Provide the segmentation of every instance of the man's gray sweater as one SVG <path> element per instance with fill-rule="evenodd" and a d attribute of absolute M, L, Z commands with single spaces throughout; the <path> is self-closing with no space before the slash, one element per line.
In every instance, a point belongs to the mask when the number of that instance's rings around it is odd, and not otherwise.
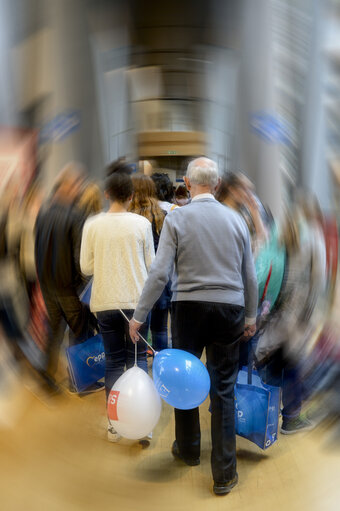
<path fill-rule="evenodd" d="M 251 248 L 249 232 L 246 224 L 238 213 L 216 201 L 210 193 L 195 197 L 189 205 L 173 210 L 165 219 L 156 256 L 133 317 L 140 322 L 145 322 L 148 313 L 161 294 L 168 280 L 172 277 L 172 301 L 200 301 L 224 303 L 245 306 L 246 323 L 255 323 L 258 300 L 258 291 L 256 273 Z"/>

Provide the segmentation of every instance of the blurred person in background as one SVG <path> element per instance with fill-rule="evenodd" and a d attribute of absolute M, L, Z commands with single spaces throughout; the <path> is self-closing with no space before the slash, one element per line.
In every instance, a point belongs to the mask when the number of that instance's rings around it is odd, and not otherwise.
<path fill-rule="evenodd" d="M 15 191 L 16 187 L 9 186 L 6 191 L 7 200 L 2 201 L 3 210 L 1 215 L 0 228 L 0 261 L 0 274 L 1 278 L 0 299 L 0 314 L 2 326 L 7 339 L 22 370 L 33 367 L 39 371 L 44 368 L 45 360 L 46 336 L 46 310 L 37 279 L 34 254 L 34 224 L 42 202 L 42 195 L 38 182 L 33 182 L 25 193 L 20 191 L 20 201 Z M 30 367 L 23 363 L 24 359 L 29 362 Z"/>
<path fill-rule="evenodd" d="M 191 204 L 169 213 L 165 219 L 156 258 L 130 324 L 130 334 L 133 341 L 138 342 L 138 330 L 162 292 L 172 270 L 175 265 L 174 279 L 172 283 L 172 319 L 171 323 L 173 347 L 185 350 L 200 358 L 206 348 L 207 366 L 211 381 L 210 391 L 212 414 L 211 426 L 212 442 L 211 464 L 214 483 L 213 490 L 216 495 L 226 495 L 237 484 L 234 388 L 238 372 L 239 339 L 242 335 L 251 336 L 255 331 L 257 300 L 257 283 L 248 230 L 243 220 L 232 209 L 223 207 L 213 196 L 219 181 L 217 164 L 206 158 L 197 158 L 188 165 L 185 183 L 192 197 Z M 200 439 L 199 408 L 191 410 L 175 410 L 176 439 L 172 447 L 173 456 L 192 466 L 200 464 Z"/>
<path fill-rule="evenodd" d="M 143 174 L 134 174 L 132 178 L 134 193 L 129 209 L 130 211 L 143 216 L 151 222 L 153 235 L 155 252 L 157 251 L 161 231 L 166 213 L 160 208 L 156 195 L 156 188 L 154 182 L 150 177 Z M 170 308 L 171 291 L 170 288 L 171 283 L 168 281 L 160 297 L 152 308 L 150 327 L 152 336 L 152 345 L 155 350 L 159 351 L 168 347 L 168 312 Z"/>
<path fill-rule="evenodd" d="M 156 186 L 156 194 L 159 202 L 159 206 L 167 213 L 168 213 L 178 207 L 174 202 L 174 191 L 172 183 L 168 175 L 161 173 L 154 173 L 151 177 L 154 182 Z"/>
<path fill-rule="evenodd" d="M 103 195 L 101 190 L 99 186 L 94 182 L 87 182 L 77 202 L 79 208 L 83 214 L 85 219 L 92 215 L 100 213 L 103 209 Z"/>
<path fill-rule="evenodd" d="M 84 219 L 76 205 L 85 177 L 84 170 L 79 164 L 72 162 L 65 166 L 57 178 L 50 199 L 41 208 L 35 224 L 35 258 L 38 278 L 48 313 L 49 319 L 49 332 L 47 344 L 47 359 L 46 370 L 41 373 L 52 392 L 60 390 L 55 381 L 60 346 L 63 340 L 65 321 L 75 336 L 76 341 L 86 340 L 96 324 L 96 320 L 87 307 L 82 304 L 79 298 L 79 288 L 83 286 L 79 263 L 81 233 Z"/>
<path fill-rule="evenodd" d="M 43 202 L 43 194 L 38 183 L 34 183 L 28 192 L 23 202 L 23 211 L 22 226 L 20 242 L 20 264 L 22 273 L 24 277 L 28 292 L 30 298 L 37 281 L 37 275 L 34 251 L 35 241 L 35 225 L 38 214 Z"/>
<path fill-rule="evenodd" d="M 190 198 L 187 190 L 184 184 L 180 185 L 178 185 L 175 191 L 175 202 L 179 207 L 184 206 L 190 202 Z"/>
<path fill-rule="evenodd" d="M 266 383 L 282 387 L 282 416 L 283 420 L 281 430 L 282 434 L 290 434 L 313 428 L 313 423 L 301 413 L 303 393 L 303 383 L 301 378 L 300 365 L 306 355 L 306 346 L 315 326 L 313 319 L 317 295 L 322 289 L 326 282 L 325 247 L 320 228 L 315 221 L 314 213 L 309 211 L 308 222 L 301 207 L 302 202 L 298 201 L 287 209 L 281 232 L 281 242 L 285 247 L 287 255 L 287 269 L 282 289 L 280 302 L 275 314 L 269 322 L 260 338 L 256 351 L 256 356 L 260 363 L 261 372 Z"/>
<path fill-rule="evenodd" d="M 130 319 L 137 304 L 149 271 L 154 258 L 154 244 L 151 222 L 142 216 L 128 211 L 133 197 L 133 187 L 130 168 L 121 160 L 110 165 L 108 169 L 108 176 L 105 183 L 105 196 L 111 202 L 108 212 L 98 214 L 88 219 L 84 227 L 81 246 L 80 263 L 82 272 L 88 276 L 94 276 L 90 303 L 91 311 L 96 313 L 104 344 L 105 356 L 105 386 L 107 399 L 113 385 L 126 369 L 133 367 L 135 358 L 135 347 L 129 335 L 129 326 L 120 310 Z M 147 372 L 146 348 L 143 342 L 138 344 L 137 365 Z M 120 436 L 108 422 L 108 441 L 117 442 Z M 147 336 L 150 321 L 146 317 L 141 332 L 143 336 Z M 161 219 L 160 213 L 155 222 L 159 229 Z"/>
<path fill-rule="evenodd" d="M 215 194 L 215 198 L 224 205 L 238 212 L 244 219 L 248 227 L 251 238 L 252 251 L 255 259 L 257 253 L 260 248 L 267 240 L 268 234 L 265 222 L 262 218 L 266 219 L 266 213 L 262 205 L 255 195 L 255 188 L 252 182 L 242 173 L 226 172 L 221 176 L 219 185 Z M 239 364 L 240 368 L 248 364 L 249 355 L 256 346 L 258 339 L 258 333 L 252 339 L 246 340 L 240 343 L 240 351 Z"/>
<path fill-rule="evenodd" d="M 21 347 L 33 367 L 39 371 L 44 370 L 45 366 L 45 357 L 47 345 L 48 331 L 48 316 L 37 275 L 35 259 L 35 225 L 38 214 L 43 202 L 43 193 L 39 182 L 35 181 L 31 186 L 24 199 L 22 206 L 23 212 L 21 224 L 20 251 L 20 265 L 21 271 L 25 284 L 29 301 L 29 320 L 24 337 L 24 341 Z"/>
<path fill-rule="evenodd" d="M 19 199 L 17 186 L 10 181 L 3 192 L 0 210 L 0 321 L 2 329 L 9 343 L 12 353 L 17 359 L 21 359 L 21 353 L 17 346 L 21 340 L 29 318 L 29 303 L 24 281 L 20 267 L 20 247 L 21 225 L 23 217 L 23 211 Z"/>
<path fill-rule="evenodd" d="M 266 224 L 270 223 L 269 222 L 268 214 L 256 196 L 253 183 L 242 173 L 227 172 L 222 175 L 220 183 L 215 195 L 216 199 L 227 206 L 239 212 L 245 220 L 248 226 L 251 235 L 253 251 L 255 256 L 258 249 L 267 239 L 268 235 Z"/>
<path fill-rule="evenodd" d="M 304 192 L 299 191 L 297 198 L 297 206 L 299 211 L 300 221 L 300 228 L 302 231 L 302 235 L 306 240 L 310 246 L 311 258 L 311 275 L 309 299 L 315 302 L 320 294 L 324 292 L 326 288 L 327 279 L 326 248 L 325 238 L 323 233 L 324 225 L 324 218 L 318 200 L 314 195 Z"/>
<path fill-rule="evenodd" d="M 77 202 L 77 205 L 81 213 L 84 222 L 91 216 L 95 215 L 103 211 L 103 194 L 100 188 L 96 182 L 87 181 Z M 88 300 L 87 296 L 90 296 L 91 290 L 91 278 L 83 276 L 84 278 L 84 285 L 81 291 L 81 297 L 83 300 L 85 296 L 86 304 L 83 305 L 88 308 Z"/>

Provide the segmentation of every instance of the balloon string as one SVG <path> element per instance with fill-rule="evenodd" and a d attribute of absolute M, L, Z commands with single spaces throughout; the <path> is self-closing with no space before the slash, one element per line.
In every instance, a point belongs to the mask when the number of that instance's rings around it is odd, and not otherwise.
<path fill-rule="evenodd" d="M 137 366 L 137 343 L 135 343 L 135 364 L 133 365 Z"/>
<path fill-rule="evenodd" d="M 147 345 L 153 352 L 154 353 L 156 353 L 156 349 L 155 351 L 153 348 L 139 332 L 137 332 L 139 336 Z M 129 319 L 128 318 L 125 314 L 120 308 L 119 310 L 128 323 L 129 323 Z M 135 348 L 136 350 L 138 349 L 136 348 Z"/>

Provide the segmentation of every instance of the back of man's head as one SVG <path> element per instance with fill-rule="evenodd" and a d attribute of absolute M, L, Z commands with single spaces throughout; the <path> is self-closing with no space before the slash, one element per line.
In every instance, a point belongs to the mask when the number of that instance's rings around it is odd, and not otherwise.
<path fill-rule="evenodd" d="M 186 176 L 189 179 L 191 184 L 194 185 L 210 187 L 212 189 L 216 187 L 219 179 L 218 170 L 217 164 L 212 160 L 205 157 L 200 157 L 190 162 L 187 169 Z"/>

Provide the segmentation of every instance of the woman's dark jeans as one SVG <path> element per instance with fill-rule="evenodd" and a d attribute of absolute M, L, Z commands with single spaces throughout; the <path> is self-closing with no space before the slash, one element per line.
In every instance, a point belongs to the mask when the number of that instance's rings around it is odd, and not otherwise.
<path fill-rule="evenodd" d="M 168 348 L 168 308 L 162 309 L 155 306 L 152 310 L 151 315 L 151 320 L 150 327 L 152 338 L 152 346 L 157 352 L 162 350 Z"/>
<path fill-rule="evenodd" d="M 159 351 L 168 348 L 168 314 L 170 309 L 171 297 L 172 296 L 171 289 L 171 282 L 169 281 L 165 287 L 160 297 L 155 304 L 152 310 L 151 315 L 151 320 L 150 327 L 152 338 L 152 343 L 154 350 Z"/>
<path fill-rule="evenodd" d="M 97 313 L 97 317 L 101 334 L 103 339 L 105 355 L 105 381 L 106 397 L 108 397 L 110 390 L 118 378 L 123 374 L 124 370 L 133 367 L 135 360 L 135 347 L 129 335 L 129 324 L 123 316 L 118 310 L 110 310 Z M 147 373 L 146 344 L 141 340 L 137 344 L 137 365 Z M 146 322 L 141 327 L 140 332 L 143 337 L 147 339 L 149 324 L 149 317 Z M 123 311 L 130 320 L 133 317 L 134 310 L 125 310 Z"/>

